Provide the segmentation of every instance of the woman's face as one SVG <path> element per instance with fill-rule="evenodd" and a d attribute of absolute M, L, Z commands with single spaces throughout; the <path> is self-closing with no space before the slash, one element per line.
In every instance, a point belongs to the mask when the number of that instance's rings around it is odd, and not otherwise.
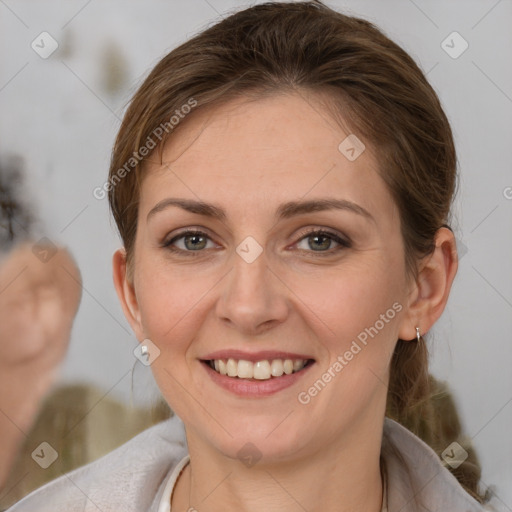
<path fill-rule="evenodd" d="M 247 451 L 275 460 L 314 454 L 381 428 L 384 415 L 390 360 L 397 339 L 412 328 L 404 321 L 408 298 L 403 244 L 397 207 L 376 169 L 378 164 L 368 148 L 359 155 L 347 135 L 312 96 L 306 100 L 302 93 L 276 96 L 254 101 L 237 100 L 218 108 L 193 113 L 165 145 L 162 164 L 155 158 L 148 164 L 141 191 L 132 283 L 125 281 L 132 324 L 139 340 L 148 339 L 161 350 L 151 367 L 164 397 L 185 424 L 189 441 L 232 457 L 241 457 Z"/>

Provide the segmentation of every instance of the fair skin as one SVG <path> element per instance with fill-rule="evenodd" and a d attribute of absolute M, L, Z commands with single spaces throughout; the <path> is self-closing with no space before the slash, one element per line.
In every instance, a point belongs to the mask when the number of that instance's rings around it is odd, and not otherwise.
<path fill-rule="evenodd" d="M 377 170 L 377 161 L 369 148 L 351 162 L 337 148 L 347 135 L 311 95 L 305 93 L 274 96 L 254 101 L 239 101 L 191 115 L 164 147 L 162 163 L 154 155 L 147 165 L 141 191 L 132 275 L 128 274 L 124 249 L 116 251 L 113 261 L 115 285 L 125 313 L 139 341 L 149 339 L 162 351 L 151 367 L 163 395 L 185 424 L 191 462 L 178 481 L 172 499 L 172 511 L 184 511 L 192 507 L 199 511 L 381 511 L 382 489 L 379 461 L 390 361 L 397 339 L 415 339 L 417 325 L 425 334 L 443 312 L 457 267 L 454 237 L 446 228 L 439 229 L 434 253 L 423 261 L 418 279 L 407 280 L 398 209 Z M 267 394 L 239 387 L 236 392 L 218 383 L 218 374 L 201 360 L 219 350 L 241 351 L 247 356 L 276 351 L 298 354 L 315 361 L 296 373 L 292 384 Z M 364 329 L 374 325 L 396 302 L 402 307 L 329 383 L 305 405 L 298 400 L 347 350 Z M 278 218 L 275 211 L 285 202 L 314 200 L 322 198 L 347 200 L 365 209 L 372 218 L 348 209 L 327 209 Z M 161 202 L 171 198 L 201 200 L 224 209 L 225 219 L 218 219 Z M 264 250 L 250 263 L 236 252 L 237 247 L 250 235 Z M 205 238 L 190 236 L 174 240 L 172 245 L 179 253 L 162 246 L 188 228 L 200 230 Z M 244 450 L 262 458 L 247 468 L 238 453 L 248 442 L 255 446 Z M 320 228 L 351 242 L 348 248 L 332 239 L 307 234 Z M 265 381 L 251 381 L 256 389 L 263 389 Z M 241 378 L 222 376 L 224 380 L 241 382 Z"/>
<path fill-rule="evenodd" d="M 78 309 L 82 293 L 80 272 L 71 254 L 64 248 L 48 248 L 48 260 L 37 258 L 33 251 L 34 243 L 27 242 L 18 246 L 5 256 L 0 263 L 0 454 L 0 490 L 5 485 L 11 467 L 36 418 L 42 402 L 55 380 L 59 366 L 65 355 L 68 347 L 74 318 Z"/>

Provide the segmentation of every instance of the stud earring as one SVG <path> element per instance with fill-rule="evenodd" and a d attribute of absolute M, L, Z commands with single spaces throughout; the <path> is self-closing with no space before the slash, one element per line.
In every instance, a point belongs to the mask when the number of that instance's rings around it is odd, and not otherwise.
<path fill-rule="evenodd" d="M 420 332 L 420 331 L 419 327 L 416 327 L 416 339 L 419 343 L 421 337 Z"/>

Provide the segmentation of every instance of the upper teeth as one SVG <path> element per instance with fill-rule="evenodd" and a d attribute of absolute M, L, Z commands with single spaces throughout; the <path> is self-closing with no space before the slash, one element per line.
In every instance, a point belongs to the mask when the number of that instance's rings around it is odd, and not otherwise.
<path fill-rule="evenodd" d="M 285 374 L 289 375 L 302 369 L 306 364 L 308 360 L 298 359 L 294 360 L 290 359 L 282 359 L 264 360 L 253 362 L 246 360 L 236 360 L 231 358 L 226 361 L 221 359 L 210 361 L 210 366 L 222 375 L 226 375 L 230 377 L 246 378 L 247 379 L 252 378 L 260 380 L 266 380 L 272 377 L 279 377 Z"/>

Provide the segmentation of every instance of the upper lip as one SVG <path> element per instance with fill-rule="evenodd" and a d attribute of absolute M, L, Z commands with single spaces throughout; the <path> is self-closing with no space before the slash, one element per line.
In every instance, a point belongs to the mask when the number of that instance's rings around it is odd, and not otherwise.
<path fill-rule="evenodd" d="M 240 350 L 233 350 L 227 349 L 210 353 L 199 359 L 204 360 L 215 360 L 226 359 L 245 360 L 255 362 L 264 360 L 283 359 L 289 359 L 294 360 L 298 359 L 307 360 L 314 359 L 310 355 L 281 351 L 270 350 L 254 352 L 247 352 Z"/>

